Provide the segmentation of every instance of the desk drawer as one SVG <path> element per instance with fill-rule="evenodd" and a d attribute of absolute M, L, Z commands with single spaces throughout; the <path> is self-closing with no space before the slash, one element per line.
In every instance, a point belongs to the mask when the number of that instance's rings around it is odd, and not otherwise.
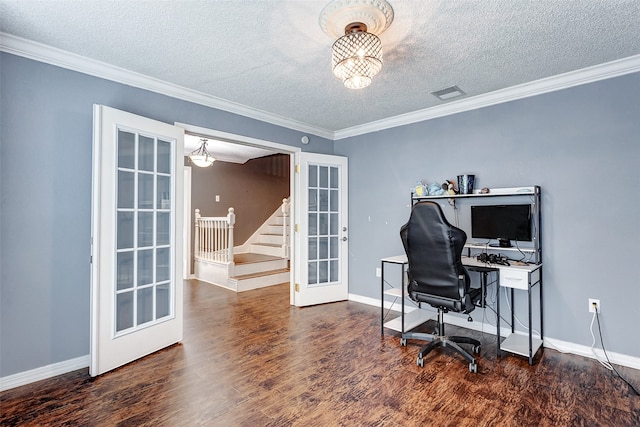
<path fill-rule="evenodd" d="M 529 286 L 529 272 L 526 270 L 513 269 L 505 268 L 500 268 L 500 286 L 505 287 L 518 289 L 527 290 Z"/>

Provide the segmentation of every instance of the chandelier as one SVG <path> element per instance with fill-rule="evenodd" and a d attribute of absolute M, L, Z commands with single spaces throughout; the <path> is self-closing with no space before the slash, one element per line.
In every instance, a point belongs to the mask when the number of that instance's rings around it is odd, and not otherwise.
<path fill-rule="evenodd" d="M 337 38 L 332 47 L 332 69 L 335 76 L 342 80 L 346 87 L 352 89 L 361 89 L 370 85 L 373 77 L 381 71 L 383 63 L 382 56 L 382 45 L 376 34 L 382 33 L 391 23 L 393 19 L 393 11 L 390 5 L 384 0 L 335 0 L 323 9 L 320 19 L 320 26 L 326 34 L 333 38 Z"/>
<path fill-rule="evenodd" d="M 345 29 L 345 35 L 340 38 L 333 44 L 332 51 L 332 66 L 334 75 L 343 81 L 346 87 L 352 89 L 360 89 L 370 85 L 374 76 L 379 73 L 382 68 L 382 46 L 379 38 L 373 34 L 366 32 L 367 28 L 366 23 L 350 23 Z"/>
<path fill-rule="evenodd" d="M 215 159 L 207 150 L 206 148 L 208 140 L 206 139 L 200 139 L 201 143 L 200 147 L 190 153 L 188 157 L 196 166 L 201 167 L 206 167 L 210 166 L 214 163 Z"/>

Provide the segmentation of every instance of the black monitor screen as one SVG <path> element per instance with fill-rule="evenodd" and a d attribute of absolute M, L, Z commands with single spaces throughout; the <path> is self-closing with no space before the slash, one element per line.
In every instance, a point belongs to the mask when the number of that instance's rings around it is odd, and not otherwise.
<path fill-rule="evenodd" d="M 471 206 L 471 225 L 473 238 L 488 239 L 495 239 L 499 240 L 501 246 L 508 246 L 510 240 L 525 241 L 532 241 L 531 224 L 531 209 L 529 204 L 523 205 L 500 205 L 478 206 Z"/>

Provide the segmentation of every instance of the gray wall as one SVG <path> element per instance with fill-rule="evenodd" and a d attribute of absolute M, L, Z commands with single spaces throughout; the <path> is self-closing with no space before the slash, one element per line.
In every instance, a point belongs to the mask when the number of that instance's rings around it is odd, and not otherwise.
<path fill-rule="evenodd" d="M 333 153 L 333 142 L 316 136 L 307 147 L 300 144 L 302 133 L 236 115 L 37 62 L 1 52 L 0 94 L 0 205 L 0 377 L 87 355 L 89 351 L 90 230 L 91 190 L 92 104 L 102 104 L 168 123 L 181 122 L 300 147 L 307 151 Z"/>
<path fill-rule="evenodd" d="M 588 297 L 601 299 L 602 327 L 607 350 L 640 358 L 640 346 L 631 331 L 636 329 L 640 284 L 636 270 L 637 246 L 640 238 L 640 72 L 630 75 L 419 123 L 335 142 L 335 154 L 349 156 L 350 293 L 379 299 L 379 280 L 374 276 L 381 257 L 403 253 L 398 231 L 409 216 L 410 188 L 420 179 L 441 182 L 462 173 L 475 174 L 480 187 L 510 187 L 537 185 L 542 187 L 542 233 L 544 276 L 544 324 L 546 336 L 590 347 Z"/>

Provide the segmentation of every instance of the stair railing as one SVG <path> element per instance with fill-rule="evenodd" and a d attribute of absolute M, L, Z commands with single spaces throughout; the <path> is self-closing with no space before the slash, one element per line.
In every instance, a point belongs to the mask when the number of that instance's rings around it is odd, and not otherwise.
<path fill-rule="evenodd" d="M 195 210 L 194 257 L 198 259 L 213 261 L 224 263 L 231 263 L 234 259 L 233 252 L 234 244 L 233 229 L 234 231 L 235 217 L 234 208 L 229 208 L 227 217 L 201 217 L 199 208 Z"/>
<path fill-rule="evenodd" d="M 282 246 L 284 258 L 289 258 L 288 249 L 289 247 L 287 235 L 287 219 L 289 212 L 289 203 L 287 198 L 283 198 L 282 203 L 281 210 L 283 218 L 282 237 Z"/>

